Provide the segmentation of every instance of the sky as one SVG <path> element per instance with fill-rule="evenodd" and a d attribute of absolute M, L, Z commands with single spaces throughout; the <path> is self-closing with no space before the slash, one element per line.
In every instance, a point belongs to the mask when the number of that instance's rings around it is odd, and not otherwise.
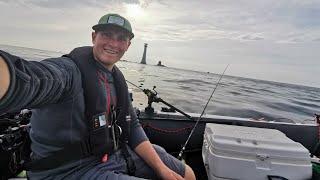
<path fill-rule="evenodd" d="M 5 0 L 0 0 L 0 44 L 12 45 L 63 52 L 68 52 L 77 46 L 91 45 L 91 27 L 96 24 L 101 16 L 107 13 L 119 13 L 125 17 L 131 22 L 135 36 L 129 49 L 123 59 L 135 62 L 140 62 L 142 58 L 144 43 L 148 43 L 147 58 L 147 64 L 155 64 L 160 60 L 165 66 L 220 74 L 229 63 L 230 66 L 225 74 L 235 76 L 320 87 L 320 25 L 320 0 L 314 0 L 175 0 L 67 0 L 17 0 L 13 1 Z"/>

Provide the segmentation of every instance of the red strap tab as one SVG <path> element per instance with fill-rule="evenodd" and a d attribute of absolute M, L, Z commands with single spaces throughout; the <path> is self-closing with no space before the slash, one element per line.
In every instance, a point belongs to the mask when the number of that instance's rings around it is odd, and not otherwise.
<path fill-rule="evenodd" d="M 101 161 L 104 163 L 108 161 L 108 154 L 106 154 L 103 156 Z"/>

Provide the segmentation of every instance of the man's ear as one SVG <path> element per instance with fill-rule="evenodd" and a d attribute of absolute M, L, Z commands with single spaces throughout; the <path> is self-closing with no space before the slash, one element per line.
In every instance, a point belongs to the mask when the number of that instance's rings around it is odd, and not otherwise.
<path fill-rule="evenodd" d="M 129 41 L 128 44 L 126 51 L 127 51 L 131 44 L 131 41 Z"/>
<path fill-rule="evenodd" d="M 95 44 L 95 39 L 97 35 L 97 33 L 96 32 L 92 32 L 92 43 Z"/>

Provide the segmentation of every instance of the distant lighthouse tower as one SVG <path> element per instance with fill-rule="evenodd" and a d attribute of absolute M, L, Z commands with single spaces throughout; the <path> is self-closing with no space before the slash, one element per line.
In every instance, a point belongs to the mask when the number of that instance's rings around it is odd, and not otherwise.
<path fill-rule="evenodd" d="M 147 48 L 148 44 L 146 42 L 144 45 L 144 50 L 142 59 L 140 63 L 142 64 L 146 64 L 146 56 Z"/>

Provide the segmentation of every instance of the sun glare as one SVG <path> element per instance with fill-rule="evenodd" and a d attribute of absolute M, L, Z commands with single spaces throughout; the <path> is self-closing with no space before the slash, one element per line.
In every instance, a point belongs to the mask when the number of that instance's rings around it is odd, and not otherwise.
<path fill-rule="evenodd" d="M 144 12 L 143 8 L 142 8 L 137 4 L 126 4 L 126 12 L 128 16 L 136 19 L 141 18 L 144 16 Z"/>

